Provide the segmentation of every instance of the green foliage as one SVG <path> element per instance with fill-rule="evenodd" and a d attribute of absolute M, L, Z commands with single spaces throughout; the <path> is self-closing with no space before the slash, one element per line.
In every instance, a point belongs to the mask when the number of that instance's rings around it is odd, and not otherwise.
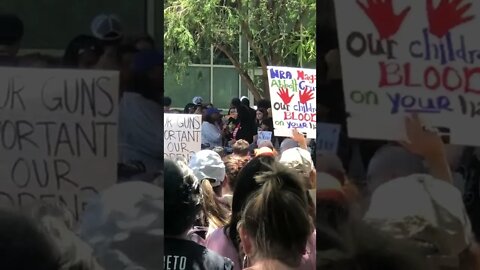
<path fill-rule="evenodd" d="M 175 74 L 179 77 L 199 52 L 201 47 L 213 46 L 227 55 L 252 93 L 258 98 L 267 92 L 265 83 L 256 84 L 257 79 L 251 78 L 248 71 L 255 67 L 260 67 L 265 71 L 267 65 L 284 65 L 287 58 L 295 57 L 298 63 L 314 61 L 316 56 L 315 37 L 315 22 L 316 4 L 315 0 L 187 0 L 166 0 L 164 12 L 165 23 L 164 40 L 164 53 L 167 66 L 167 72 Z M 248 64 L 245 59 L 240 60 L 233 45 L 240 35 L 250 44 L 254 56 Z M 265 81 L 266 74 L 264 74 L 261 81 Z"/>

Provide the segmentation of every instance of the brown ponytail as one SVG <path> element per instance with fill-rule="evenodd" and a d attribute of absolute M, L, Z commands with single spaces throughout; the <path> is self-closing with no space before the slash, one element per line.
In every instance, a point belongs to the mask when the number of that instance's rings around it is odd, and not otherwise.
<path fill-rule="evenodd" d="M 202 205 L 204 214 L 204 218 L 203 222 L 206 227 L 211 224 L 218 228 L 223 227 L 229 222 L 229 211 L 226 205 L 223 204 L 216 195 L 210 182 L 209 179 L 203 179 L 201 182 L 200 190 L 202 198 Z"/>
<path fill-rule="evenodd" d="M 260 257 L 264 259 L 272 259 L 280 261 L 292 267 L 298 267 L 305 251 L 308 240 L 312 233 L 314 228 L 312 219 L 308 211 L 309 205 L 307 196 L 302 181 L 295 172 L 279 164 L 274 164 L 271 171 L 262 174 L 256 177 L 256 181 L 263 186 L 249 199 L 242 213 L 240 224 L 253 239 L 256 252 L 253 256 Z"/>

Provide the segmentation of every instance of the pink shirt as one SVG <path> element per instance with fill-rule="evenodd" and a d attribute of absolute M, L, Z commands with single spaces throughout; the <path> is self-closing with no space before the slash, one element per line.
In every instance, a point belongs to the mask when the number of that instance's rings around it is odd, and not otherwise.
<path fill-rule="evenodd" d="M 242 270 L 242 260 L 239 255 L 233 244 L 227 236 L 225 235 L 224 228 L 219 228 L 212 232 L 206 240 L 206 247 L 211 250 L 216 252 L 222 256 L 226 257 L 232 260 L 235 264 L 233 270 Z M 311 236 L 307 243 L 305 256 L 303 256 L 301 265 L 296 269 L 301 270 L 316 270 L 316 231 L 314 231 Z"/>

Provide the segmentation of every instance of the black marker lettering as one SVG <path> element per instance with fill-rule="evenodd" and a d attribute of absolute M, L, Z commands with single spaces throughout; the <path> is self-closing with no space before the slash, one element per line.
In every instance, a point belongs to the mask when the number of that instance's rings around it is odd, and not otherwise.
<path fill-rule="evenodd" d="M 33 124 L 27 121 L 24 121 L 20 120 L 18 121 L 17 122 L 17 133 L 16 131 L 18 138 L 19 150 L 23 150 L 23 143 L 21 142 L 25 141 L 37 148 L 39 148 L 38 144 L 29 137 L 34 133 L 34 128 Z M 26 130 L 22 130 L 21 126 L 25 126 Z"/>
<path fill-rule="evenodd" d="M 12 92 L 12 98 L 11 109 L 14 109 L 15 100 L 15 96 L 16 97 L 21 106 L 23 111 L 25 111 L 26 108 L 22 97 L 20 93 L 24 90 L 25 87 L 24 86 L 17 88 L 15 86 L 15 80 L 14 78 L 10 78 L 9 83 L 9 87 Z"/>
<path fill-rule="evenodd" d="M 3 123 L 1 132 L 2 136 L 2 144 L 4 148 L 8 150 L 12 150 L 15 146 L 17 142 L 16 129 L 15 125 L 12 121 L 8 120 L 7 120 Z M 10 137 L 11 138 L 10 143 L 8 143 L 8 137 Z M 10 129 L 6 128 L 10 127 Z"/>
<path fill-rule="evenodd" d="M 103 126 L 103 145 L 104 147 L 103 152 L 103 156 L 106 157 L 107 157 L 108 153 L 108 143 L 109 139 L 108 134 L 108 127 L 110 126 L 115 127 L 116 125 L 116 123 L 110 122 L 97 122 L 96 125 L 99 126 Z"/>
<path fill-rule="evenodd" d="M 55 151 L 54 155 L 57 156 L 58 156 L 58 152 L 60 145 L 65 144 L 69 147 L 71 154 L 71 155 L 75 155 L 74 150 L 67 127 L 66 123 L 61 123 L 57 138 L 56 146 L 55 147 Z"/>
<path fill-rule="evenodd" d="M 5 202 L 7 200 L 9 201 L 11 206 L 14 206 L 15 205 L 15 201 L 14 200 L 11 196 L 11 195 L 5 192 L 1 191 L 0 192 L 0 205 L 5 205 L 4 201 Z M 5 198 L 6 200 L 2 199 Z"/>
<path fill-rule="evenodd" d="M 31 175 L 30 169 L 25 159 L 21 158 L 17 159 L 12 167 L 11 172 L 11 179 L 14 184 L 19 188 L 24 188 L 28 186 L 30 181 Z M 22 177 L 21 173 L 23 172 L 27 174 L 21 179 Z M 23 179 L 23 183 L 19 181 Z"/>
<path fill-rule="evenodd" d="M 51 156 L 52 154 L 52 148 L 50 140 L 50 126 L 55 125 L 55 122 L 49 121 L 51 122 L 37 122 L 36 125 L 39 126 L 44 126 L 45 130 L 45 141 L 46 139 L 47 152 L 48 156 Z"/>
<path fill-rule="evenodd" d="M 86 114 L 85 113 L 86 106 L 88 105 L 91 114 L 95 117 L 96 115 L 96 102 L 94 89 L 95 83 L 93 80 L 90 82 L 85 81 L 85 79 L 81 78 L 83 79 L 79 79 L 81 84 L 82 100 L 82 115 Z M 87 96 L 88 100 L 85 100 L 85 96 Z M 78 79 L 77 82 L 78 84 Z M 90 83 L 91 85 L 88 84 Z"/>
<path fill-rule="evenodd" d="M 103 112 L 99 111 L 98 114 L 103 117 L 107 117 L 111 115 L 114 109 L 114 102 L 112 97 L 102 86 L 101 81 L 105 81 L 109 82 L 111 78 L 107 77 L 101 77 L 97 79 L 95 85 L 96 85 L 99 92 L 104 94 L 108 100 L 108 104 L 109 103 L 107 112 Z"/>
<path fill-rule="evenodd" d="M 44 188 L 48 186 L 50 177 L 49 172 L 48 164 L 46 160 L 42 160 L 41 163 L 43 163 L 43 171 L 44 171 L 43 175 L 40 175 L 39 168 L 38 164 L 36 160 L 32 160 L 32 165 L 36 180 L 40 187 Z M 42 181 L 42 177 L 40 176 L 44 176 Z"/>
<path fill-rule="evenodd" d="M 60 97 L 56 97 L 52 99 L 52 100 L 56 102 L 54 105 L 47 105 L 46 101 L 45 92 L 49 86 L 49 82 L 54 79 L 54 77 L 50 77 L 52 78 L 47 79 L 43 85 L 41 89 L 41 91 L 42 103 L 45 108 L 50 111 L 55 111 L 59 109 L 62 109 L 62 100 Z M 66 85 L 66 81 L 65 83 L 65 87 L 67 87 Z"/>
<path fill-rule="evenodd" d="M 66 110 L 70 113 L 74 113 L 78 110 L 79 100 L 79 96 L 78 81 L 76 81 L 76 87 L 73 89 L 69 89 L 67 80 L 65 80 L 64 83 L 64 105 Z M 70 101 L 72 98 L 74 102 L 72 103 L 74 104 L 71 108 L 69 100 Z M 73 97 L 69 97 L 69 93 L 73 93 L 71 92 L 75 92 L 74 93 Z"/>
<path fill-rule="evenodd" d="M 87 137 L 89 137 L 86 133 L 84 129 L 81 124 L 77 123 L 75 124 L 76 137 L 77 155 L 79 156 L 83 155 L 81 151 L 82 147 L 80 142 L 80 138 L 83 138 L 86 143 L 91 151 L 96 157 L 97 153 L 97 149 L 96 130 L 96 126 L 95 122 L 91 121 L 91 127 L 92 133 L 90 139 Z"/>
<path fill-rule="evenodd" d="M 60 160 L 56 159 L 58 160 L 54 160 L 54 167 L 55 175 L 57 186 L 57 190 L 61 190 L 62 188 L 61 182 L 65 182 L 77 188 L 80 186 L 72 180 L 68 178 L 67 177 L 71 171 L 71 167 L 69 163 L 65 160 Z M 63 169 L 61 169 L 61 166 L 63 166 Z"/>
<path fill-rule="evenodd" d="M 33 194 L 25 192 L 22 192 L 17 195 L 18 201 L 18 205 L 21 206 L 25 206 L 30 205 L 36 201 L 36 197 Z M 30 199 L 28 203 L 26 200 L 28 199 Z"/>

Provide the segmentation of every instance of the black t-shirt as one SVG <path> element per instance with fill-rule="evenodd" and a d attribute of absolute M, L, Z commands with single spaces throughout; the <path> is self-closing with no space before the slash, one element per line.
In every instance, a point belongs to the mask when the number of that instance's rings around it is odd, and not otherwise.
<path fill-rule="evenodd" d="M 0 53 L 0 67 L 16 67 L 18 64 L 18 60 L 15 56 L 11 56 Z"/>
<path fill-rule="evenodd" d="M 472 147 L 468 147 L 464 152 L 462 159 L 461 165 L 458 171 L 460 172 L 465 180 L 463 199 L 465 206 L 467 212 L 471 222 L 473 232 L 474 232 L 476 240 L 480 242 L 480 211 L 478 210 L 480 207 L 480 161 L 475 154 L 475 149 Z"/>
<path fill-rule="evenodd" d="M 164 270 L 229 270 L 233 269 L 233 263 L 230 259 L 223 257 L 216 253 L 192 241 L 173 238 L 165 237 Z"/>

